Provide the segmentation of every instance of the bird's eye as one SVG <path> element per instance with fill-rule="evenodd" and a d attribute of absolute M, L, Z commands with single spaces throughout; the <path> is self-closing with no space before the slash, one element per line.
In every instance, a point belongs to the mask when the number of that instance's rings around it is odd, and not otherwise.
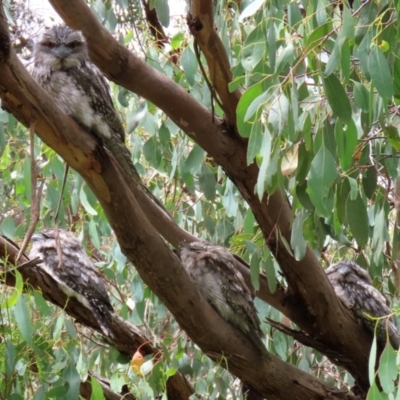
<path fill-rule="evenodd" d="M 78 41 L 74 41 L 72 42 L 67 44 L 67 47 L 71 49 L 73 49 L 77 48 L 80 44 L 80 42 Z"/>
<path fill-rule="evenodd" d="M 54 48 L 57 45 L 53 42 L 49 41 L 41 43 L 46 47 L 50 49 Z"/>

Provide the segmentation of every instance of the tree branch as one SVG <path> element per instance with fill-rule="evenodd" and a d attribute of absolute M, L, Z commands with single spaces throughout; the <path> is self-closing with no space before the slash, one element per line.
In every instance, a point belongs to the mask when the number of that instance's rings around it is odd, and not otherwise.
<path fill-rule="evenodd" d="M 211 80 L 216 92 L 219 96 L 221 100 L 223 110 L 229 126 L 236 129 L 236 110 L 241 94 L 238 89 L 232 92 L 229 91 L 229 85 L 232 81 L 233 77 L 229 60 L 222 42 L 220 38 L 215 30 L 213 18 L 213 2 L 210 0 L 193 0 L 191 3 L 191 13 L 188 18 L 188 26 L 196 42 L 199 46 L 206 59 Z"/>

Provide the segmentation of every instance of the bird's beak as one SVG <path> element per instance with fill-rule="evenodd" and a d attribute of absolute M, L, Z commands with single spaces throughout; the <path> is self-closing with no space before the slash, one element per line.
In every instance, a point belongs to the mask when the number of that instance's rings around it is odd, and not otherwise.
<path fill-rule="evenodd" d="M 66 58 L 71 55 L 71 49 L 70 49 L 64 45 L 61 45 L 54 49 L 54 53 L 58 58 L 62 59 Z"/>

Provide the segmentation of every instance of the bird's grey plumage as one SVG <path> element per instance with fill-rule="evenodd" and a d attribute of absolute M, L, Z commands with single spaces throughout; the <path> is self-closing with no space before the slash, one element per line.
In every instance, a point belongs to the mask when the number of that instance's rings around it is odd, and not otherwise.
<path fill-rule="evenodd" d="M 336 294 L 346 307 L 353 311 L 356 317 L 373 333 L 375 329 L 376 321 L 369 317 L 384 317 L 393 313 L 386 304 L 386 299 L 372 284 L 372 280 L 367 272 L 355 263 L 351 261 L 345 260 L 331 266 L 325 270 L 328 277 L 334 289 Z M 387 339 L 387 332 L 393 347 L 397 349 L 400 343 L 400 338 L 392 319 L 383 318 L 379 323 L 377 331 L 377 338 L 380 344 L 384 346 Z"/>
<path fill-rule="evenodd" d="M 96 66 L 89 61 L 87 45 L 81 33 L 70 28 L 65 25 L 55 25 L 43 33 L 35 44 L 33 53 L 34 63 L 32 74 L 34 78 L 54 99 L 59 108 L 74 119 L 86 129 L 92 132 L 106 143 L 112 137 L 118 136 L 120 140 L 124 141 L 124 129 L 114 108 L 110 94 L 108 84 Z"/>
<path fill-rule="evenodd" d="M 102 331 L 107 336 L 113 336 L 109 326 L 110 317 L 113 310 L 108 294 L 103 281 L 93 262 L 86 253 L 81 244 L 70 232 L 64 230 L 46 229 L 38 233 L 35 233 L 32 237 L 32 247 L 29 254 L 30 259 L 38 258 L 43 261 L 38 265 L 57 282 L 58 288 L 64 292 L 68 297 L 74 297 L 83 305 L 91 311 Z M 60 264 L 57 248 L 59 243 L 62 259 Z"/>
<path fill-rule="evenodd" d="M 183 265 L 191 278 L 205 299 L 210 303 L 223 319 L 241 330 L 245 335 L 249 337 L 262 352 L 266 351 L 262 340 L 263 336 L 260 326 L 260 321 L 249 290 L 245 283 L 242 275 L 234 266 L 235 262 L 233 256 L 226 248 L 199 241 L 199 242 L 184 243 L 180 250 L 180 257 Z"/>
<path fill-rule="evenodd" d="M 32 76 L 42 88 L 52 96 L 58 107 L 72 118 L 86 130 L 94 134 L 109 151 L 128 175 L 135 182 L 135 186 L 142 190 L 162 209 L 167 213 L 162 203 L 143 185 L 139 175 L 131 159 L 131 155 L 124 143 L 125 133 L 118 115 L 113 105 L 108 84 L 99 70 L 89 59 L 87 45 L 81 33 L 70 28 L 65 25 L 56 25 L 45 31 L 34 44 Z"/>

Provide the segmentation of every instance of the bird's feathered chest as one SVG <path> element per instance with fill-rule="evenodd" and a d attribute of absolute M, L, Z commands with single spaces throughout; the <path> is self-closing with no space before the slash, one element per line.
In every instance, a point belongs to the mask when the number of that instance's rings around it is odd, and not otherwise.
<path fill-rule="evenodd" d="M 103 139 L 112 137 L 114 132 L 123 138 L 124 132 L 122 125 L 113 106 L 107 84 L 100 72 L 91 64 L 84 62 L 79 65 L 66 69 L 53 69 L 39 63 L 35 63 L 32 75 L 34 78 L 54 99 L 59 108 L 74 119 L 87 130 L 92 131 L 98 136 Z"/>
<path fill-rule="evenodd" d="M 61 290 L 69 296 L 75 297 L 88 308 L 90 308 L 89 302 L 95 299 L 98 303 L 100 302 L 112 311 L 112 307 L 109 303 L 108 295 L 101 278 L 90 259 L 79 247 L 64 242 L 61 249 L 62 261 L 60 264 L 56 246 L 53 241 L 49 243 L 36 243 L 33 245 L 29 255 L 30 259 L 39 258 L 44 261 L 37 266 L 48 273 L 58 284 Z"/>
<path fill-rule="evenodd" d="M 251 301 L 251 297 L 243 283 L 239 282 L 242 278 L 236 275 L 238 272 L 234 269 L 229 260 L 221 259 L 217 255 L 210 252 L 204 252 L 197 254 L 183 254 L 182 259 L 184 265 L 191 278 L 199 289 L 201 293 L 217 310 L 225 320 L 231 320 L 235 318 L 235 313 L 244 305 Z M 240 306 L 236 303 L 240 301 Z"/>

